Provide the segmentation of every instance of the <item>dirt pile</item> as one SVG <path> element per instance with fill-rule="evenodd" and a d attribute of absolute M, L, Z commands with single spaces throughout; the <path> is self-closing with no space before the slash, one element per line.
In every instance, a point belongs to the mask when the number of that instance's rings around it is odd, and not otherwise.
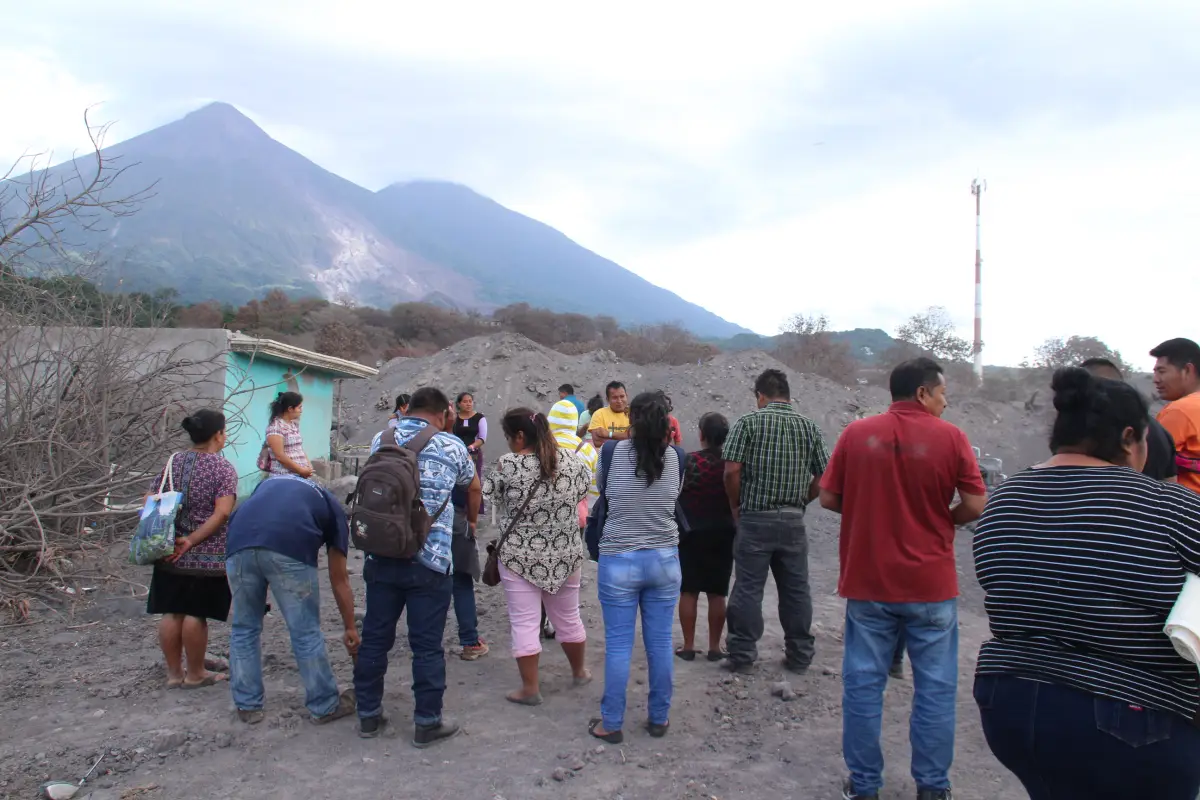
<path fill-rule="evenodd" d="M 846 387 L 815 375 L 798 374 L 760 350 L 722 354 L 704 363 L 684 365 L 638 365 L 622 361 L 607 350 L 574 357 L 543 347 L 520 335 L 505 333 L 468 339 L 427 358 L 401 358 L 387 362 L 373 379 L 346 382 L 343 399 L 343 435 L 354 444 L 365 443 L 386 424 L 395 395 L 431 384 L 451 394 L 468 390 L 476 396 L 476 408 L 494 419 L 507 408 L 523 406 L 546 411 L 558 399 L 557 386 L 572 383 L 581 399 L 600 393 L 610 380 L 621 380 L 633 395 L 643 390 L 664 390 L 671 396 L 689 448 L 698 446 L 696 423 L 702 414 L 716 410 L 732 420 L 754 409 L 753 381 L 765 368 L 780 368 L 788 374 L 796 407 L 819 424 L 831 443 L 852 420 L 885 411 L 891 399 L 881 387 L 860 385 Z M 951 387 L 952 404 L 945 417 L 966 431 L 974 444 L 987 453 L 1003 458 L 1009 473 L 1045 456 L 1045 412 L 1026 410 L 1022 403 L 998 403 L 972 398 L 958 398 Z M 488 455 L 495 458 L 501 452 L 493 444 Z"/>

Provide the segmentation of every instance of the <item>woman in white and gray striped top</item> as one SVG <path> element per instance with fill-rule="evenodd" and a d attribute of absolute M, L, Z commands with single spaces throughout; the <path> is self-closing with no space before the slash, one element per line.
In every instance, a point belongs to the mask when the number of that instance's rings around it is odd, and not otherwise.
<path fill-rule="evenodd" d="M 1053 384 L 1057 414 L 1051 439 L 1052 458 L 1013 477 L 992 493 L 974 537 L 975 562 L 994 638 L 981 647 L 974 690 L 988 743 L 999 760 L 1019 777 L 1033 800 L 1054 800 L 1151 797 L 1166 800 L 1194 800 L 1200 787 L 1200 729 L 1195 722 L 1200 699 L 1200 672 L 1176 653 L 1162 629 L 1188 573 L 1200 573 L 1200 495 L 1140 474 L 1146 458 L 1147 402 L 1132 387 L 1070 367 L 1055 374 Z"/>
<path fill-rule="evenodd" d="M 652 736 L 663 737 L 668 729 L 673 680 L 672 627 L 682 579 L 678 551 L 679 532 L 675 516 L 683 466 L 678 449 L 668 447 L 669 424 L 667 407 L 660 393 L 643 393 L 634 398 L 630 408 L 631 439 L 605 444 L 605 450 L 611 449 L 611 463 L 603 481 L 607 515 L 599 544 L 598 590 L 606 632 L 605 686 L 600 717 L 590 722 L 591 735 L 613 744 L 621 741 L 636 618 L 640 607 L 649 671 L 649 716 L 647 727 Z"/>

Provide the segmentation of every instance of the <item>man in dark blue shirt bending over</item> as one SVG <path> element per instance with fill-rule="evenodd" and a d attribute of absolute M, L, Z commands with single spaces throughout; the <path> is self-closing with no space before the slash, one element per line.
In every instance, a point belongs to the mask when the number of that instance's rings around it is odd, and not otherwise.
<path fill-rule="evenodd" d="M 353 689 L 340 694 L 330 665 L 320 624 L 318 570 L 318 553 L 323 545 L 327 551 L 330 583 L 344 626 L 343 644 L 353 658 L 361 641 L 355 625 L 353 596 L 347 569 L 348 524 L 342 507 L 333 495 L 313 482 L 290 474 L 266 478 L 236 511 L 229 523 L 226 552 L 227 573 L 233 596 L 233 616 L 230 640 L 230 685 L 239 720 L 253 725 L 264 718 L 264 695 L 260 641 L 268 585 L 288 627 L 295 659 L 306 691 L 306 704 L 312 723 L 323 724 L 352 714 L 356 708 Z"/>

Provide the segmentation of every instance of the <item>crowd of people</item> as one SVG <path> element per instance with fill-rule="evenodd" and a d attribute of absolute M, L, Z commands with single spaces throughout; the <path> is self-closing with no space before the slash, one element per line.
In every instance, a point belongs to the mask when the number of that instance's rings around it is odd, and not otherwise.
<path fill-rule="evenodd" d="M 489 425 L 468 391 L 451 398 L 434 386 L 399 396 L 387 428 L 371 441 L 371 460 L 408 447 L 415 456 L 420 514 L 428 528 L 412 557 L 364 554 L 365 615 L 359 632 L 346 562 L 357 514 L 313 480 L 297 425 L 304 399 L 287 391 L 273 402 L 261 466 L 267 476 L 234 512 L 237 474 L 223 457 L 224 416 L 204 409 L 183 421 L 193 449 L 172 457 L 166 469 L 187 498 L 177 522 L 176 553 L 155 565 L 147 611 L 158 614 L 169 687 L 197 688 L 228 679 L 239 719 L 252 724 L 264 719 L 260 640 L 269 587 L 288 628 L 311 719 L 318 724 L 357 714 L 359 736 L 372 739 L 385 728 L 384 683 L 400 617 L 406 611 L 411 661 L 415 747 L 429 746 L 458 734 L 459 725 L 443 713 L 446 673 L 443 631 L 453 605 L 462 659 L 472 662 L 489 654 L 475 611 L 476 582 L 493 570 L 505 593 L 517 686 L 505 696 L 516 705 L 542 704 L 539 660 L 545 638 L 558 640 L 578 688 L 592 681 L 580 597 L 583 564 L 594 557 L 605 638 L 601 708 L 585 730 L 605 743 L 623 742 L 635 627 L 639 614 L 650 681 L 645 731 L 658 738 L 670 731 L 675 658 L 692 662 L 699 653 L 734 673 L 753 673 L 760 658 L 765 583 L 773 575 L 784 638 L 781 666 L 802 675 L 815 658 L 805 510 L 814 502 L 840 516 L 838 592 L 846 601 L 843 662 L 843 800 L 873 800 L 882 788 L 881 728 L 886 681 L 902 676 L 905 652 L 913 670 L 912 773 L 919 800 L 950 799 L 959 663 L 957 528 L 976 522 L 973 551 L 992 634 L 979 653 L 973 692 L 988 745 L 1035 800 L 1152 797 L 1194 800 L 1200 787 L 1200 670 L 1177 653 L 1162 629 L 1188 574 L 1200 571 L 1200 345 L 1176 338 L 1153 349 L 1155 386 L 1167 406 L 1152 420 L 1147 400 L 1102 358 L 1057 371 L 1052 384 L 1056 412 L 1048 460 L 1020 472 L 989 493 L 965 432 L 941 418 L 948 404 L 945 371 L 929 358 L 904 362 L 889 375 L 892 404 L 885 413 L 850 423 L 830 451 L 818 426 L 795 407 L 786 374 L 768 369 L 753 384 L 758 409 L 732 422 L 713 412 L 695 421 L 701 449 L 687 454 L 669 396 L 655 390 L 633 396 L 616 380 L 585 404 L 567 384 L 551 409 L 508 408 L 498 422 L 507 450 L 483 473 Z M 338 691 L 319 622 L 317 572 L 321 547 L 354 669 L 353 688 Z M 207 622 L 228 619 L 232 609 L 230 676 L 206 671 Z M 500 531 L 482 569 L 476 533 L 484 502 L 494 504 Z M 700 594 L 707 596 L 707 650 L 696 649 Z M 676 614 L 683 632 L 680 647 L 672 642 Z"/>

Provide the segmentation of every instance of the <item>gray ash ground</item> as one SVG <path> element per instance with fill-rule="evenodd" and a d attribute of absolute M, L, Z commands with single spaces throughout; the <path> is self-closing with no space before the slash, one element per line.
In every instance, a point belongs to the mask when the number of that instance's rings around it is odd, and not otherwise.
<path fill-rule="evenodd" d="M 767 628 L 756 674 L 734 677 L 703 660 L 676 663 L 672 726 L 666 739 L 652 739 L 644 730 L 647 674 L 640 640 L 635 651 L 624 745 L 603 745 L 586 734 L 587 720 L 597 715 L 602 688 L 604 636 L 591 563 L 586 567 L 583 612 L 589 635 L 589 662 L 598 680 L 581 690 L 572 688 L 566 659 L 552 642 L 542 659 L 544 704 L 536 709 L 512 706 L 503 695 L 517 686 L 502 590 L 478 586 L 481 634 L 492 644 L 492 654 L 474 664 L 458 660 L 453 612 L 447 624 L 448 682 L 446 713 L 464 723 L 464 735 L 428 751 L 412 749 L 409 651 L 402 635 L 393 652 L 385 702 L 396 724 L 393 738 L 359 740 L 352 719 L 319 728 L 309 724 L 285 626 L 276 614 L 265 620 L 263 643 L 268 713 L 266 722 L 250 728 L 235 722 L 227 686 L 167 692 L 154 619 L 142 613 L 149 570 L 124 566 L 124 543 L 114 544 L 109 561 L 88 568 L 117 577 L 60 615 L 41 611 L 31 624 L 4 628 L 0 646 L 0 798 L 32 798 L 47 778 L 77 780 L 104 754 L 88 791 L 99 800 L 146 798 L 336 798 L 349 797 L 624 800 L 838 797 L 844 766 L 841 758 L 840 677 L 843 602 L 837 597 L 837 518 L 813 507 L 809 519 L 817 656 L 807 676 L 784 673 L 774 585 L 768 584 L 765 605 Z M 511 334 L 466 341 L 427 359 L 395 359 L 372 381 L 346 382 L 344 420 L 350 441 L 363 442 L 384 425 L 388 413 L 374 408 L 379 398 L 426 385 L 476 392 L 478 408 L 493 417 L 516 404 L 549 409 L 562 382 L 576 383 L 581 396 L 598 391 L 609 379 L 622 379 L 634 391 L 663 388 L 672 395 L 690 447 L 696 446 L 695 421 L 707 410 L 735 416 L 752 410 L 751 384 L 762 368 L 781 365 L 762 353 L 725 354 L 704 365 L 638 367 L 603 353 L 567 357 Z M 970 690 L 977 648 L 988 632 L 980 590 L 971 569 L 969 533 L 960 530 L 958 544 L 962 594 L 958 744 L 953 776 L 956 798 L 1000 800 L 1025 797 L 1017 781 L 997 764 L 985 745 Z M 954 395 L 947 418 L 963 427 L 982 450 L 1004 457 L 1009 473 L 1045 457 L 1046 417 L 1016 404 L 996 404 Z M 845 387 L 804 374 L 791 378 L 797 406 L 821 425 L 831 444 L 848 421 L 886 409 L 887 395 L 876 387 Z M 888 685 L 883 742 L 888 762 L 884 798 L 911 798 L 916 793 L 908 773 L 910 679 Z M 324 625 L 338 682 L 349 687 L 352 666 L 340 643 L 340 622 L 323 578 Z M 212 624 L 210 652 L 228 655 L 228 625 Z M 363 604 L 360 557 L 350 560 L 356 597 Z M 787 679 L 796 696 L 788 701 L 772 695 L 772 687 Z"/>

